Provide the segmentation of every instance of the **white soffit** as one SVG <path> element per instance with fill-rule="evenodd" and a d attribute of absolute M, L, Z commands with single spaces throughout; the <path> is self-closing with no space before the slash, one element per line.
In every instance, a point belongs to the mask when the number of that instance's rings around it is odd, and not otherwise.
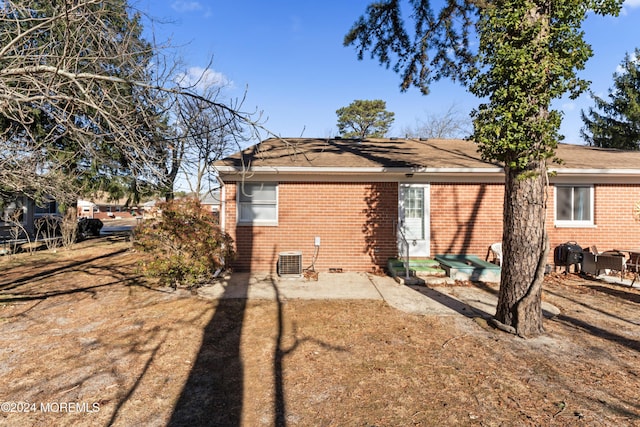
<path fill-rule="evenodd" d="M 246 181 L 256 181 L 268 179 L 304 181 L 353 181 L 360 182 L 369 181 L 388 182 L 397 181 L 408 182 L 426 179 L 433 182 L 442 181 L 477 182 L 504 182 L 504 173 L 502 167 L 474 168 L 393 168 L 371 167 L 282 167 L 266 166 L 252 167 L 244 172 L 233 166 L 218 166 L 217 170 L 223 180 L 237 180 L 239 175 Z M 640 183 L 640 169 L 604 169 L 550 168 L 550 183 L 572 182 L 585 183 L 612 183 L 633 184 Z"/>

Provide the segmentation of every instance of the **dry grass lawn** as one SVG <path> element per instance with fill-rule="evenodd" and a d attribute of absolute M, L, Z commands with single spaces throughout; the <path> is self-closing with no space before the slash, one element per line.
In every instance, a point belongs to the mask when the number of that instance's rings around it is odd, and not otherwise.
<path fill-rule="evenodd" d="M 228 426 L 460 426 L 613 426 L 640 425 L 640 290 L 555 274 L 546 281 L 544 298 L 562 310 L 558 317 L 546 320 L 547 334 L 527 341 L 489 328 L 484 321 L 459 315 L 435 317 L 409 315 L 374 301 L 209 301 L 187 292 L 157 288 L 136 274 L 137 253 L 129 251 L 129 242 L 103 238 L 85 242 L 70 252 L 26 254 L 0 258 L 0 403 L 0 425 L 21 426 L 167 426 L 223 425 Z"/>

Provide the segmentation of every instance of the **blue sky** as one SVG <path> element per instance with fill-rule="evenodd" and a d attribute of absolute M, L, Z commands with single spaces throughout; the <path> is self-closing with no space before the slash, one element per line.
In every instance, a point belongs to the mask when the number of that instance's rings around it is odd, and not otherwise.
<path fill-rule="evenodd" d="M 357 99 L 383 99 L 387 105 L 387 110 L 395 113 L 395 121 L 389 136 L 403 136 L 403 130 L 430 115 L 441 115 L 453 106 L 462 114 L 468 114 L 480 101 L 459 85 L 445 80 L 433 84 L 429 96 L 423 96 L 414 88 L 402 94 L 399 89 L 400 77 L 373 59 L 358 61 L 353 47 L 343 47 L 343 37 L 372 0 L 328 0 L 324 1 L 276 0 L 269 1 L 245 0 L 137 0 L 136 7 L 165 23 L 153 25 L 157 38 L 170 40 L 178 49 L 187 67 L 197 73 L 213 56 L 213 77 L 227 83 L 226 96 L 233 98 L 241 97 L 247 89 L 244 110 L 262 110 L 270 131 L 282 137 L 329 137 L 337 134 L 335 111 Z M 592 82 L 591 90 L 604 97 L 613 83 L 612 75 L 627 53 L 640 46 L 640 0 L 627 0 L 620 16 L 615 18 L 590 15 L 583 27 L 586 39 L 595 52 L 581 76 Z M 583 144 L 578 132 L 582 125 L 579 111 L 593 105 L 588 93 L 575 100 L 564 99 L 557 102 L 554 107 L 564 112 L 562 131 L 569 143 Z"/>

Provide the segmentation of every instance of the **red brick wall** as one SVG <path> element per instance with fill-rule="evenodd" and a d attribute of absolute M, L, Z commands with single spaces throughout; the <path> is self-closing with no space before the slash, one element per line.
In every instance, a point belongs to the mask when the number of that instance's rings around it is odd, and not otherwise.
<path fill-rule="evenodd" d="M 595 185 L 594 190 L 595 212 L 595 227 L 571 228 L 555 228 L 554 220 L 553 202 L 554 198 L 553 187 L 550 191 L 547 220 L 551 247 L 551 252 L 559 244 L 569 241 L 576 241 L 583 249 L 595 245 L 599 251 L 615 249 L 633 249 L 640 248 L 640 223 L 633 218 L 633 208 L 640 200 L 640 185 Z"/>
<path fill-rule="evenodd" d="M 502 241 L 502 212 L 504 193 L 504 184 L 431 183 L 431 252 L 432 256 L 439 254 L 473 254 L 485 259 L 490 244 Z"/>
<path fill-rule="evenodd" d="M 385 266 L 388 258 L 396 256 L 395 230 L 394 226 L 397 216 L 398 183 L 360 183 L 282 182 L 278 189 L 279 211 L 278 226 L 245 226 L 236 224 L 236 185 L 226 185 L 225 228 L 235 240 L 238 256 L 234 267 L 239 270 L 268 271 L 275 272 L 279 252 L 296 250 L 303 251 L 303 268 L 311 265 L 314 252 L 314 237 L 320 237 L 321 243 L 315 265 L 315 271 L 326 271 L 330 268 L 341 268 L 345 271 L 369 271 Z"/>
<path fill-rule="evenodd" d="M 341 268 L 347 271 L 370 271 L 376 267 L 384 268 L 388 258 L 397 256 L 394 225 L 397 217 L 398 183 L 320 183 L 285 182 L 279 184 L 279 226 L 236 226 L 236 185 L 226 185 L 226 229 L 236 241 L 238 257 L 235 267 L 240 270 L 275 271 L 278 253 L 283 251 L 300 250 L 303 254 L 303 267 L 310 265 L 314 251 L 314 236 L 320 236 L 321 244 L 316 264 L 316 271 L 326 271 L 330 268 Z M 501 241 L 504 188 L 502 183 L 492 184 L 430 183 L 431 254 L 452 253 L 474 254 L 484 259 L 491 243 Z M 551 247 L 548 263 L 553 263 L 553 248 L 567 241 L 575 241 L 584 248 L 595 244 L 599 250 L 634 248 L 640 248 L 640 223 L 633 218 L 632 208 L 640 199 L 640 185 L 595 185 L 595 228 L 555 228 L 554 223 L 554 206 L 553 185 L 549 189 L 547 224 Z"/>
<path fill-rule="evenodd" d="M 502 241 L 502 213 L 504 190 L 503 184 L 479 184 L 431 183 L 431 255 L 443 253 L 463 253 L 474 254 L 482 258 L 486 257 L 490 243 Z M 633 218 L 633 207 L 640 199 L 640 185 L 594 185 L 595 226 L 578 228 L 556 227 L 554 223 L 554 187 L 550 185 L 548 196 L 547 226 L 550 242 L 550 251 L 548 262 L 553 264 L 553 249 L 560 244 L 569 241 L 574 241 L 584 248 L 596 245 L 599 251 L 614 249 L 629 249 L 640 248 L 640 223 Z"/>

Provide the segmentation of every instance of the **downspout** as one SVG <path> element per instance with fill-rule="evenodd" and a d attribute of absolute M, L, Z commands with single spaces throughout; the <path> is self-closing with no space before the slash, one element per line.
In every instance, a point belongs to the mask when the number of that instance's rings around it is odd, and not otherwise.
<path fill-rule="evenodd" d="M 216 177 L 220 185 L 220 204 L 219 213 L 220 223 L 220 227 L 222 231 L 226 231 L 226 186 L 218 174 Z"/>
<path fill-rule="evenodd" d="M 220 185 L 220 199 L 219 214 L 220 228 L 222 232 L 225 232 L 226 222 L 226 187 L 224 183 L 220 178 L 218 174 L 216 177 Z M 220 268 L 214 272 L 214 278 L 218 277 L 223 270 Z M 226 262 L 223 258 L 223 264 L 227 265 Z"/>

